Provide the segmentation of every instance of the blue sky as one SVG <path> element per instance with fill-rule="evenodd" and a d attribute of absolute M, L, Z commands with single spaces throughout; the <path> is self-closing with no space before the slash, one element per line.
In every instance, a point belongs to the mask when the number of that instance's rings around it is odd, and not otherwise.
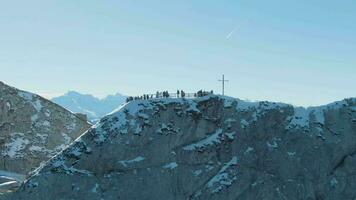
<path fill-rule="evenodd" d="M 220 84 L 217 80 L 224 73 L 230 81 L 226 87 L 226 94 L 243 99 L 281 101 L 298 105 L 319 105 L 348 97 L 355 96 L 356 74 L 356 11 L 356 1 L 350 0 L 335 1 L 327 0 L 271 0 L 267 1 L 255 0 L 181 0 L 177 1 L 139 0 L 122 1 L 118 0 L 20 0 L 6 1 L 2 0 L 0 8 L 0 80 L 13 86 L 41 94 L 47 97 L 57 96 L 70 90 L 93 94 L 100 97 L 118 92 L 130 95 L 145 93 L 153 93 L 157 90 L 170 90 L 183 89 L 187 91 L 194 91 L 201 89 L 220 91 Z"/>

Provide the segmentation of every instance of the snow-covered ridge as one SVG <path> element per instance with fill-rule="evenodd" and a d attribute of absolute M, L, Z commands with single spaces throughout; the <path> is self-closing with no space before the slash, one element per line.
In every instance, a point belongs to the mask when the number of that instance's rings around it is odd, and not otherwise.
<path fill-rule="evenodd" d="M 270 102 L 266 101 L 254 102 L 244 101 L 239 99 L 235 99 L 230 97 L 223 97 L 219 96 L 225 99 L 225 107 L 231 107 L 235 102 L 237 111 L 244 112 L 253 111 L 253 121 L 256 121 L 259 116 L 263 115 L 264 112 L 269 110 L 276 109 L 293 108 L 293 115 L 288 116 L 289 125 L 285 128 L 298 128 L 309 127 L 309 123 L 310 123 L 312 119 L 314 123 L 318 123 L 323 125 L 325 120 L 325 112 L 329 110 L 334 110 L 339 109 L 346 106 L 355 104 L 356 98 L 350 98 L 335 102 L 325 105 L 309 107 L 296 107 L 290 104 Z M 248 126 L 249 122 L 245 120 L 242 121 L 242 126 Z"/>
<path fill-rule="evenodd" d="M 50 158 L 60 151 L 64 149 L 79 135 L 89 128 L 89 124 L 70 112 L 54 103 L 38 95 L 8 86 L 0 82 L 0 154 L 2 158 L 0 162 L 0 170 L 8 170 L 26 174 L 39 163 Z"/>
<path fill-rule="evenodd" d="M 118 124 L 114 128 L 126 129 L 122 131 L 127 133 L 127 129 L 123 128 L 127 121 L 125 112 L 132 117 L 137 117 L 140 115 L 147 115 L 142 113 L 146 110 L 150 110 L 154 109 L 158 106 L 164 107 L 170 104 L 184 105 L 188 105 L 188 108 L 183 111 L 188 112 L 194 112 L 199 113 L 200 111 L 197 106 L 201 102 L 214 98 L 223 101 L 225 108 L 234 108 L 239 112 L 251 113 L 251 119 L 241 119 L 241 126 L 248 127 L 250 123 L 257 121 L 259 117 L 263 116 L 268 110 L 277 110 L 282 113 L 286 109 L 293 109 L 293 114 L 288 117 L 289 125 L 285 128 L 296 128 L 309 127 L 309 122 L 313 121 L 315 123 L 324 124 L 324 113 L 328 110 L 338 109 L 356 103 L 356 98 L 351 98 L 338 101 L 325 105 L 314 107 L 295 107 L 290 104 L 271 102 L 266 101 L 254 102 L 246 101 L 226 96 L 216 95 L 208 95 L 203 97 L 193 99 L 171 98 L 165 98 L 146 100 L 136 100 L 122 105 L 115 110 L 104 117 L 102 121 L 104 121 L 110 118 L 117 118 Z M 96 126 L 100 126 L 99 122 Z M 350 109 L 355 109 L 354 107 Z"/>
<path fill-rule="evenodd" d="M 322 125 L 324 124 L 324 115 L 326 111 L 331 110 L 338 109 L 356 102 L 356 98 L 347 99 L 322 106 L 305 108 L 301 107 L 295 107 L 289 104 L 270 102 L 265 101 L 257 102 L 250 102 L 230 97 L 218 95 L 209 95 L 202 97 L 193 99 L 171 98 L 167 98 L 144 100 L 136 100 L 122 105 L 118 108 L 104 117 L 93 127 L 96 131 L 92 133 L 96 142 L 101 143 L 105 142 L 112 132 L 117 132 L 124 134 L 131 133 L 135 135 L 140 135 L 144 127 L 149 125 L 150 121 L 150 117 L 147 113 L 155 114 L 161 109 L 165 109 L 170 105 L 174 105 L 177 110 L 173 111 L 178 115 L 185 113 L 191 113 L 198 116 L 201 112 L 198 105 L 202 102 L 214 99 L 222 102 L 225 109 L 234 109 L 238 112 L 243 113 L 246 118 L 242 118 L 240 123 L 242 128 L 246 128 L 263 116 L 269 111 L 274 110 L 281 113 L 288 112 L 292 114 L 287 115 L 286 120 L 288 124 L 285 129 L 301 129 L 308 128 L 311 122 Z M 200 141 L 191 144 L 184 147 L 185 150 L 196 150 L 203 149 L 211 145 L 219 144 L 223 140 L 228 139 L 233 140 L 236 133 L 232 131 L 228 132 L 220 129 L 210 135 L 208 132 L 206 137 Z M 165 135 L 179 132 L 179 129 L 175 129 L 171 124 L 160 124 L 160 128 L 156 130 L 156 133 Z M 228 119 L 225 123 L 231 123 L 236 119 Z M 324 131 L 319 127 L 320 134 Z"/>
<path fill-rule="evenodd" d="M 34 197 L 42 192 L 53 191 L 53 195 L 62 194 L 61 198 L 70 199 L 116 199 L 118 195 L 124 199 L 223 199 L 227 196 L 237 198 L 244 193 L 243 189 L 253 190 L 263 188 L 267 191 L 284 192 L 282 187 L 273 188 L 290 182 L 294 185 L 303 184 L 298 181 L 306 170 L 305 176 L 310 177 L 310 173 L 326 172 L 343 159 L 344 154 L 350 154 L 353 143 L 339 144 L 340 140 L 351 140 L 354 136 L 353 128 L 355 124 L 351 119 L 356 117 L 354 109 L 356 105 L 355 99 L 348 99 L 323 106 L 308 108 L 297 108 L 288 104 L 268 102 L 249 102 L 229 97 L 214 95 L 210 95 L 193 99 L 183 99 L 169 98 L 142 100 L 135 100 L 125 104 L 106 116 L 68 147 L 37 169 L 21 189 L 20 193 Z M 325 154 L 328 160 L 326 169 L 316 171 L 311 161 Z M 283 176 L 287 168 L 293 171 L 292 165 L 300 168 L 290 175 Z M 335 152 L 341 155 L 331 153 L 330 149 L 338 145 Z M 317 127 L 325 133 L 319 137 Z M 334 126 L 335 119 L 343 121 Z M 340 135 L 332 134 L 334 130 L 340 131 Z M 311 127 L 303 127 L 298 124 L 307 124 Z M 256 192 L 247 192 L 252 196 Z M 323 167 L 317 164 L 316 169 Z M 177 191 L 174 195 L 169 191 Z M 319 124 L 324 121 L 325 126 Z M 335 180 L 340 181 L 336 176 Z"/>
<path fill-rule="evenodd" d="M 64 140 L 63 144 L 59 145 L 55 150 L 47 149 L 45 145 L 45 141 L 42 141 L 43 139 L 48 138 L 48 134 L 44 133 L 38 133 L 37 135 L 41 142 L 36 142 L 36 140 L 30 140 L 25 133 L 18 133 L 14 132 L 10 134 L 10 138 L 11 142 L 5 144 L 5 149 L 2 153 L 3 156 L 8 156 L 11 158 L 22 158 L 26 155 L 23 153 L 27 148 L 31 152 L 35 152 L 42 153 L 46 152 L 48 155 L 48 157 L 52 157 L 54 154 L 68 146 L 72 140 L 66 133 L 62 133 Z M 17 91 L 17 95 L 23 99 L 27 103 L 33 107 L 34 111 L 31 116 L 31 122 L 33 126 L 39 129 L 44 129 L 48 131 L 51 124 L 50 120 L 51 118 L 51 113 L 47 106 L 43 105 L 43 102 L 53 104 L 48 101 L 37 95 L 32 93 L 19 90 L 12 88 Z M 66 125 L 69 131 L 73 131 L 76 127 L 75 120 Z M 6 102 L 9 108 L 15 109 L 14 104 L 13 106 L 10 102 Z M 71 118 L 77 118 L 74 114 Z M 41 114 L 42 118 L 38 119 Z"/>
<path fill-rule="evenodd" d="M 314 123 L 319 123 L 320 125 L 324 125 L 325 119 L 325 112 L 329 110 L 335 110 L 350 105 L 355 104 L 356 100 L 356 98 L 348 98 L 350 99 L 346 99 L 339 101 L 338 101 L 325 105 L 313 107 L 306 107 L 308 108 L 300 107 L 294 107 L 294 115 L 289 118 L 290 119 L 290 123 L 288 127 L 289 128 L 297 126 L 298 127 L 308 127 L 312 117 L 314 119 Z"/>

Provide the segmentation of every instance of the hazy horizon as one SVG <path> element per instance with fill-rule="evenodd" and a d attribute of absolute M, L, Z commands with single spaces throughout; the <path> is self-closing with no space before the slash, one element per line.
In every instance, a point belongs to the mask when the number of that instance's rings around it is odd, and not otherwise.
<path fill-rule="evenodd" d="M 77 91 L 72 90 L 68 90 L 67 92 L 55 95 L 56 96 L 46 96 L 46 94 L 42 94 L 31 91 L 28 91 L 39 95 L 49 100 L 52 100 L 57 98 L 62 97 L 66 95 L 71 92 L 73 92 L 77 93 L 81 95 L 87 95 L 91 96 L 100 100 L 103 100 L 110 96 L 114 96 L 118 95 L 123 96 L 131 96 L 131 95 L 127 95 L 120 92 L 118 92 L 110 94 L 106 94 L 102 96 L 96 95 L 94 94 Z M 241 100 L 253 102 L 265 101 L 269 101 L 279 103 L 285 103 L 290 104 L 297 107 L 306 107 L 321 106 L 340 101 L 344 99 L 351 98 L 356 98 L 355 96 L 352 96 L 339 99 L 336 99 L 332 101 L 321 104 L 309 105 L 305 105 L 297 104 L 289 102 L 276 101 L 264 99 L 256 99 L 242 98 L 233 96 L 226 94 L 225 95 L 225 96 L 230 97 L 237 98 Z M 134 96 L 140 96 L 143 94 L 138 94 L 136 95 L 132 95 Z M 171 93 L 175 93 L 175 91 L 168 91 Z M 214 94 L 221 95 L 220 93 L 216 93 Z M 193 93 L 198 91 L 190 91 L 193 92 Z M 19 88 L 17 88 L 21 90 L 23 89 Z"/>
<path fill-rule="evenodd" d="M 354 54 L 356 50 L 356 12 L 356 2 L 348 0 L 341 2 L 316 0 L 312 2 L 305 0 L 295 2 L 278 0 L 266 1 L 233 1 L 229 0 L 215 1 L 158 1 L 103 1 L 81 0 L 75 1 L 35 0 L 33 1 L 5 1 L 0 8 L 0 43 L 0 80 L 12 86 L 39 94 L 47 98 L 59 96 L 71 90 L 86 94 L 91 94 L 100 98 L 110 94 L 119 93 L 132 96 L 166 90 L 173 91 L 182 89 L 188 92 L 194 92 L 200 89 L 213 90 L 217 93 L 221 93 L 221 86 L 218 81 L 223 73 L 229 81 L 226 85 L 226 95 L 248 100 L 264 100 L 289 103 L 294 105 L 309 106 L 321 105 L 350 97 L 355 97 L 356 61 Z"/>

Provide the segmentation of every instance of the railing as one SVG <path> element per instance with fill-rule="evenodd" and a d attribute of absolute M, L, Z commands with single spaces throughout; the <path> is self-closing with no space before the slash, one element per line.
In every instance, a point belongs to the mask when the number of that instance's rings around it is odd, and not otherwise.
<path fill-rule="evenodd" d="M 168 96 L 164 95 L 164 93 L 163 92 L 152 94 L 144 94 L 141 96 L 131 97 L 134 98 L 130 100 L 145 99 L 151 99 L 168 98 L 193 98 L 202 97 L 213 93 L 210 92 L 206 92 L 190 93 L 182 93 L 184 94 L 183 96 L 181 92 L 179 93 L 168 93 Z"/>
<path fill-rule="evenodd" d="M 180 94 L 174 93 L 167 93 L 169 94 L 168 98 L 182 98 L 184 97 Z M 195 98 L 197 97 L 197 93 L 185 93 L 184 98 Z M 161 92 L 160 94 L 156 95 L 158 94 L 148 94 L 151 99 L 151 97 L 156 98 L 166 98 Z"/>

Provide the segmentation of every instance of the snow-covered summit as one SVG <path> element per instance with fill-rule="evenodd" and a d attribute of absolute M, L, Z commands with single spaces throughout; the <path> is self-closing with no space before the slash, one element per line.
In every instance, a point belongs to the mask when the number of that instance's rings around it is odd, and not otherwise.
<path fill-rule="evenodd" d="M 310 108 L 295 108 L 288 104 L 268 102 L 248 102 L 224 96 L 210 95 L 201 98 L 191 99 L 162 99 L 140 100 L 129 102 L 103 118 L 93 127 L 79 138 L 69 147 L 36 170 L 19 191 L 5 198 L 12 199 L 168 199 L 281 199 L 311 199 L 328 197 L 333 198 L 349 199 L 356 194 L 355 189 L 343 186 L 356 184 L 353 178 L 344 178 L 354 176 L 356 158 L 354 154 L 356 147 L 356 99 L 348 99 L 325 106 Z"/>

